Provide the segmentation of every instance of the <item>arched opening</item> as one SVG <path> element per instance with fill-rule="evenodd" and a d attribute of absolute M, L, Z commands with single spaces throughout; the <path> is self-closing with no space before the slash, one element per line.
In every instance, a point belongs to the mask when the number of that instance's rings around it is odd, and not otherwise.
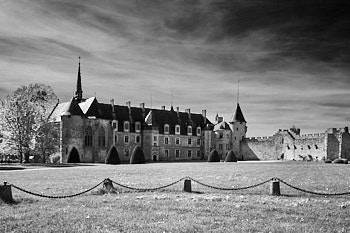
<path fill-rule="evenodd" d="M 70 152 L 68 156 L 67 163 L 80 163 L 80 159 L 78 151 L 75 147 L 73 147 Z"/>
<path fill-rule="evenodd" d="M 153 161 L 157 161 L 157 156 L 155 155 L 153 155 Z"/>

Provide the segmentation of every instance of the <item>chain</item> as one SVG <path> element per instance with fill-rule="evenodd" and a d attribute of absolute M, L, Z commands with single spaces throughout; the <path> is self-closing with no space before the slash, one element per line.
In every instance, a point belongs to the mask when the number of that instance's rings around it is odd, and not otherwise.
<path fill-rule="evenodd" d="M 167 185 L 162 186 L 154 188 L 144 188 L 146 189 L 132 187 L 121 184 L 114 181 L 111 181 L 115 184 L 124 188 L 125 188 L 138 191 L 145 192 L 149 191 L 153 191 L 166 188 L 176 184 L 185 179 L 186 178 L 182 178 L 178 180 Z"/>
<path fill-rule="evenodd" d="M 272 179 L 267 180 L 253 185 L 243 187 L 235 188 L 223 188 L 210 185 L 203 183 L 190 177 L 188 177 L 188 178 L 197 183 L 203 186 L 208 187 L 213 189 L 229 191 L 234 191 L 248 189 L 257 187 L 266 183 L 272 180 Z"/>
<path fill-rule="evenodd" d="M 104 182 L 102 180 L 101 182 L 91 188 L 86 190 L 79 193 L 74 194 L 70 195 L 58 196 L 45 195 L 36 193 L 29 191 L 26 190 L 15 185 L 11 184 L 10 185 L 15 188 L 28 194 L 45 198 L 51 198 L 55 199 L 64 198 L 69 198 L 84 194 L 94 189 Z"/>
<path fill-rule="evenodd" d="M 323 193 L 311 191 L 300 188 L 297 187 L 290 184 L 286 182 L 281 179 L 277 178 L 273 178 L 276 180 L 277 180 L 286 185 L 289 186 L 289 187 L 302 192 L 316 195 L 329 196 L 334 196 L 345 195 L 349 195 L 350 193 L 350 192 L 336 193 Z"/>

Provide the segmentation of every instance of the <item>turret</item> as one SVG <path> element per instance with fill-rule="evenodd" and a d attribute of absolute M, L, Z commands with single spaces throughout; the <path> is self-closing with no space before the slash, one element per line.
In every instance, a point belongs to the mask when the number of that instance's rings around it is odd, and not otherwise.
<path fill-rule="evenodd" d="M 233 151 L 236 155 L 239 160 L 244 160 L 244 155 L 242 155 L 242 153 L 241 146 L 242 142 L 246 136 L 247 129 L 246 124 L 247 123 L 244 117 L 241 109 L 239 103 L 237 103 L 236 111 L 230 124 L 232 131 L 232 143 L 233 147 L 232 149 Z"/>

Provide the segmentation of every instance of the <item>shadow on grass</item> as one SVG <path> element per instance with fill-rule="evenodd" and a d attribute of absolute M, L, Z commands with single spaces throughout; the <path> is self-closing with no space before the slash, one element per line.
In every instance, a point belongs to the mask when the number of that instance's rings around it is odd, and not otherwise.
<path fill-rule="evenodd" d="M 21 203 L 26 204 L 30 204 L 39 202 L 39 200 L 30 198 L 21 198 L 17 199 L 13 199 L 12 201 L 5 201 L 1 199 L 0 200 L 0 206 L 3 205 L 14 205 L 23 204 Z"/>

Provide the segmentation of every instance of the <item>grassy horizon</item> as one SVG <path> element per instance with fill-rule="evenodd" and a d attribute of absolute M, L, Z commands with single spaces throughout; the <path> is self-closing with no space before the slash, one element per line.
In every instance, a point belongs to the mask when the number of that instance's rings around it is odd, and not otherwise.
<path fill-rule="evenodd" d="M 153 192 L 136 192 L 116 186 L 118 192 L 114 194 L 95 195 L 91 192 L 77 197 L 66 199 L 49 199 L 32 196 L 12 188 L 13 196 L 17 204 L 0 204 L 0 232 L 346 232 L 350 227 L 350 195 L 329 197 L 305 194 L 281 184 L 281 197 L 269 196 L 270 183 L 249 190 L 233 191 L 226 191 L 211 189 L 192 182 L 193 193 L 182 192 L 183 181 L 166 189 Z M 121 184 L 139 188 L 152 188 L 168 184 L 184 177 L 189 176 L 206 184 L 226 188 L 252 185 L 274 177 L 279 178 L 298 187 L 313 191 L 332 193 L 348 191 L 350 186 L 350 165 L 298 162 L 276 162 L 202 163 L 162 163 L 83 166 L 56 168 L 36 168 L 21 170 L 0 172 L 1 179 L 33 192 L 49 195 L 69 195 L 85 190 L 108 178 Z M 98 191 L 102 186 L 94 190 Z"/>

